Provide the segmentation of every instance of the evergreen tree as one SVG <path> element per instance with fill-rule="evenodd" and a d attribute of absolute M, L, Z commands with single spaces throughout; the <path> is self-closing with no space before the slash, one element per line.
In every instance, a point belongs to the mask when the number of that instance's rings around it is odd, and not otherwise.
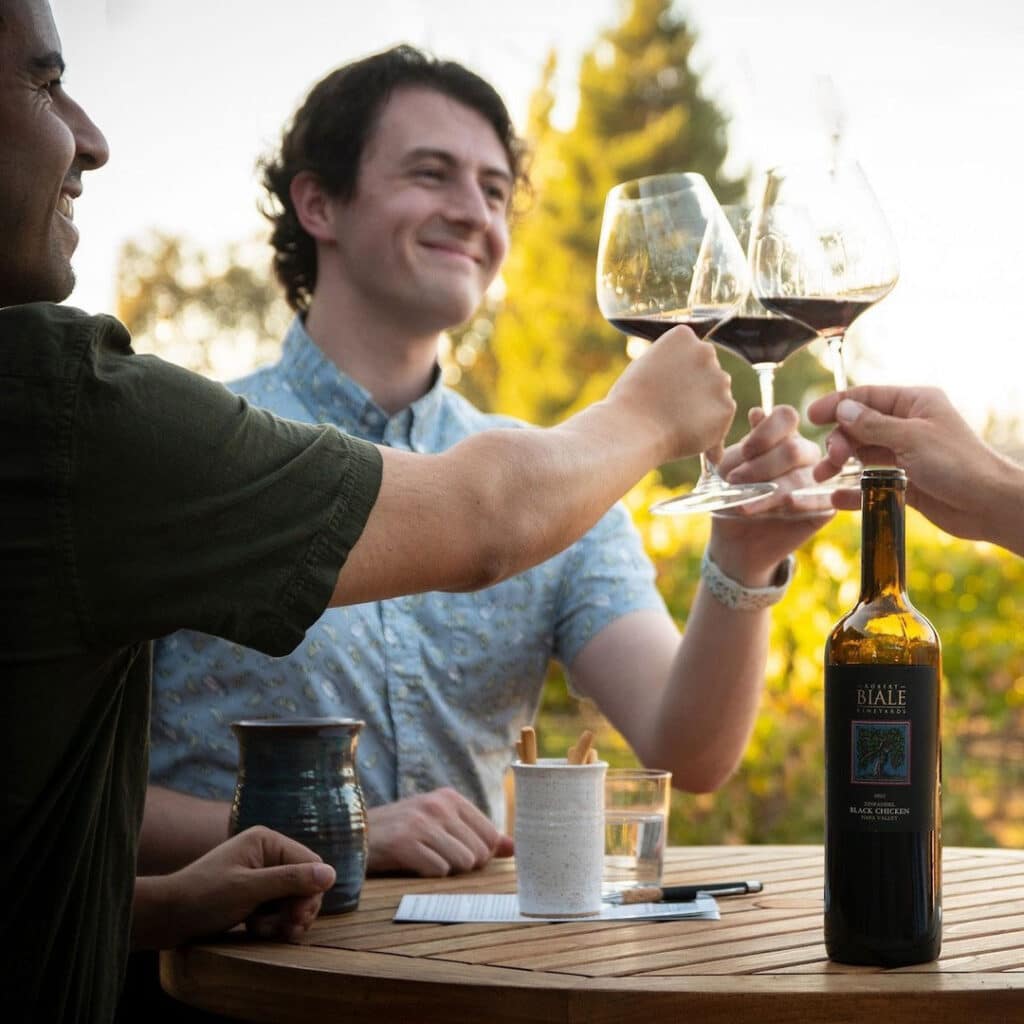
<path fill-rule="evenodd" d="M 698 76 L 689 65 L 695 38 L 685 21 L 673 12 L 670 0 L 630 0 L 621 24 L 602 34 L 594 48 L 583 59 L 579 80 L 579 103 L 575 126 L 563 133 L 550 125 L 552 62 L 534 100 L 529 134 L 536 154 L 533 169 L 535 203 L 516 226 L 512 250 L 505 272 L 508 293 L 497 321 L 492 350 L 500 371 L 495 380 L 493 403 L 496 408 L 541 423 L 550 423 L 605 393 L 627 360 L 623 337 L 601 319 L 594 293 L 594 268 L 605 193 L 620 180 L 673 170 L 693 170 L 704 174 L 723 202 L 742 195 L 743 183 L 725 178 L 721 170 L 726 154 L 725 117 L 713 103 L 701 95 Z"/>

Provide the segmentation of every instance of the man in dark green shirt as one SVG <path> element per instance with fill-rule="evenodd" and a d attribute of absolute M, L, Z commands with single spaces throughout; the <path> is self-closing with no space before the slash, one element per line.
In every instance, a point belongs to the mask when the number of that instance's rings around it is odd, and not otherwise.
<path fill-rule="evenodd" d="M 622 376 L 606 399 L 550 431 L 487 431 L 432 457 L 376 447 L 333 430 L 275 419 L 218 386 L 154 358 L 133 355 L 126 332 L 115 320 L 54 306 L 72 290 L 73 202 L 82 191 L 82 174 L 107 162 L 104 136 L 63 90 L 60 45 L 47 0 L 0 0 L 0 709 L 0 744 L 8 766 L 0 803 L 0 945 L 6 1021 L 110 1021 L 130 941 L 156 949 L 247 920 L 264 900 L 285 898 L 283 911 L 261 923 L 292 939 L 307 927 L 334 875 L 305 848 L 267 830 L 251 830 L 171 875 L 147 875 L 147 834 L 138 837 L 145 786 L 151 638 L 185 627 L 216 634 L 273 654 L 287 653 L 326 606 L 430 590 L 484 587 L 537 563 L 571 543 L 653 465 L 720 445 L 735 408 L 712 348 L 683 327 L 667 334 Z"/>

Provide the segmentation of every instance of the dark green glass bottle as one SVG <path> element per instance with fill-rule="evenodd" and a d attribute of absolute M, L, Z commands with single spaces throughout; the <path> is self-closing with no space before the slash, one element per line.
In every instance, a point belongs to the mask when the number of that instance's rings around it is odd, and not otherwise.
<path fill-rule="evenodd" d="M 941 858 L 940 643 L 935 629 L 911 604 L 906 592 L 904 538 L 905 474 L 899 469 L 866 469 L 862 479 L 862 583 L 857 605 L 835 625 L 825 648 L 825 768 L 826 772 L 825 937 L 829 958 L 846 963 L 897 966 L 936 960 L 941 947 Z"/>

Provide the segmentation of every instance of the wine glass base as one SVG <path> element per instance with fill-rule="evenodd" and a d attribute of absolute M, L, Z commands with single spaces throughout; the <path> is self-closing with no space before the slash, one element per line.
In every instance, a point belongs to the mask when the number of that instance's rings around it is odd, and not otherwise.
<path fill-rule="evenodd" d="M 830 494 L 807 496 L 802 496 L 802 490 L 788 490 L 780 488 L 775 494 L 755 502 L 732 509 L 727 509 L 713 513 L 715 519 L 750 520 L 819 520 L 824 523 L 836 513 Z"/>
<path fill-rule="evenodd" d="M 851 490 L 859 492 L 861 476 L 863 467 L 859 463 L 855 466 L 845 467 L 837 474 L 825 480 L 793 490 L 794 497 L 807 498 L 829 496 L 840 490 Z"/>
<path fill-rule="evenodd" d="M 657 515 L 677 515 L 707 513 L 756 501 L 774 493 L 777 489 L 777 484 L 765 482 L 750 484 L 716 484 L 699 486 L 689 493 L 664 499 L 651 505 L 649 511 Z"/>
<path fill-rule="evenodd" d="M 806 509 L 794 508 L 784 509 L 780 508 L 767 511 L 760 511 L 746 507 L 734 511 L 727 509 L 714 512 L 713 518 L 751 521 L 778 520 L 792 521 L 811 520 L 821 520 L 823 523 L 835 515 L 835 510 L 830 501 L 824 505 Z"/>

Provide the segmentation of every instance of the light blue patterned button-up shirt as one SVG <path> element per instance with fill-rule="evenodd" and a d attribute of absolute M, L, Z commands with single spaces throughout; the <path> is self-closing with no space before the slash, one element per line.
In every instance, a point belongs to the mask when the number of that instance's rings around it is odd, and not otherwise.
<path fill-rule="evenodd" d="M 502 825 L 504 814 L 502 780 L 521 726 L 533 721 L 550 657 L 569 665 L 591 638 L 620 616 L 639 609 L 664 608 L 639 537 L 623 507 L 615 507 L 578 543 L 540 566 L 483 591 L 465 594 L 429 593 L 325 611 L 293 654 L 279 660 L 201 633 L 179 632 L 156 644 L 150 778 L 158 784 L 202 796 L 230 799 L 235 783 L 237 744 L 229 725 L 234 720 L 257 717 L 347 716 L 364 720 L 356 764 L 368 804 L 376 805 L 444 786 L 453 786 Z M 417 452 L 441 452 L 468 435 L 499 426 L 522 426 L 518 421 L 482 413 L 440 382 L 415 403 L 390 418 L 363 389 L 326 359 L 297 318 L 286 335 L 281 361 L 230 386 L 249 401 L 290 419 L 330 424 L 374 442 Z"/>

